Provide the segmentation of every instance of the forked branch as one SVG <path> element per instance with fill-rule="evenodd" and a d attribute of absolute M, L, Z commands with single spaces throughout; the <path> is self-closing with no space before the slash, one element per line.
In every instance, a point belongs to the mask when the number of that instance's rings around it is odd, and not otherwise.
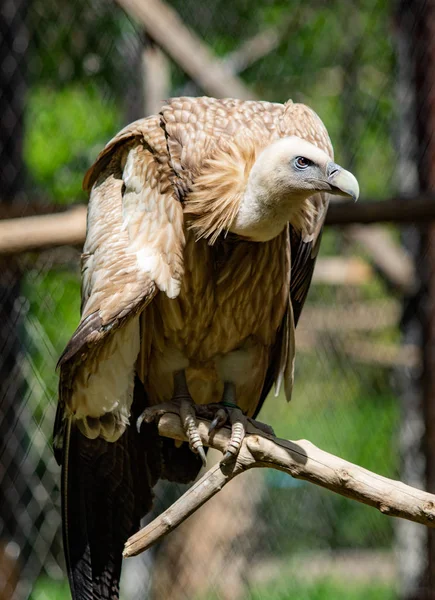
<path fill-rule="evenodd" d="M 130 538 L 125 545 L 124 556 L 129 557 L 141 553 L 175 528 L 219 491 L 234 477 L 250 468 L 259 467 L 268 467 L 283 471 L 296 478 L 306 480 L 352 499 L 374 507 L 386 515 L 399 517 L 423 524 L 429 527 L 435 527 L 435 495 L 416 489 L 398 481 L 389 479 L 321 450 L 307 440 L 289 441 L 264 434 L 252 427 L 247 434 L 236 462 L 224 466 L 217 464 L 208 471 L 174 504 L 148 525 Z M 166 413 L 160 419 L 158 426 L 160 435 L 178 440 L 186 440 L 178 414 Z M 209 422 L 205 421 L 198 421 L 199 431 L 204 444 L 222 451 L 225 449 L 230 437 L 230 429 L 224 428 L 210 437 L 208 433 Z"/>

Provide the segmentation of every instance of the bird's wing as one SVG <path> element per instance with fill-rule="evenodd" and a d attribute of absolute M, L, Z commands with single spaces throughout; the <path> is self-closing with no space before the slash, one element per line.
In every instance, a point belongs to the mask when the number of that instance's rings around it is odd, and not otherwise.
<path fill-rule="evenodd" d="M 169 177 L 165 137 L 158 118 L 150 118 L 131 125 L 110 142 L 86 177 L 85 185 L 92 188 L 89 202 L 87 234 L 82 263 L 82 315 L 80 324 L 60 359 L 59 403 L 54 432 L 57 459 L 62 463 L 62 503 L 65 556 L 74 600 L 93 600 L 97 598 L 117 598 L 123 546 L 128 536 L 137 530 L 140 517 L 150 509 L 151 488 L 158 476 L 158 439 L 152 432 L 139 436 L 134 427 L 126 427 L 131 409 L 133 419 L 144 409 L 145 400 L 141 382 L 134 375 L 134 365 L 139 349 L 139 313 L 160 290 L 172 298 L 178 294 L 183 272 L 182 255 L 184 240 L 182 207 L 173 195 Z"/>
<path fill-rule="evenodd" d="M 85 187 L 91 188 L 88 212 L 86 240 L 82 257 L 82 311 L 80 324 L 59 360 L 61 370 L 60 400 L 78 417 L 90 407 L 80 407 L 80 379 L 86 377 L 86 386 L 89 391 L 91 372 L 93 382 L 98 380 L 101 368 L 110 371 L 110 355 L 118 351 L 127 327 L 138 333 L 138 329 L 133 326 L 134 319 L 160 290 L 173 299 L 179 293 L 183 272 L 183 258 L 184 236 L 182 207 L 173 194 L 167 157 L 165 136 L 156 117 L 134 123 L 123 131 L 107 145 L 85 178 Z M 94 417 L 103 416 L 104 410 L 99 416 L 96 409 L 89 413 Z M 137 356 L 130 356 L 130 362 L 134 363 Z M 97 368 L 99 362 L 105 366 Z"/>
<path fill-rule="evenodd" d="M 315 194 L 310 200 L 315 207 L 315 219 L 301 231 L 297 231 L 289 225 L 289 246 L 291 259 L 290 295 L 288 308 L 283 320 L 274 346 L 271 353 L 271 359 L 258 406 L 255 415 L 259 412 L 274 383 L 277 396 L 283 380 L 287 400 L 291 400 L 291 392 L 293 387 L 295 348 L 295 334 L 294 330 L 299 320 L 309 289 L 320 245 L 323 226 L 328 206 L 328 194 Z M 327 130 L 318 116 L 308 107 L 302 104 L 295 104 L 289 101 L 285 106 L 280 122 L 280 132 L 282 137 L 295 135 L 312 143 L 327 153 L 333 158 L 333 149 Z"/>

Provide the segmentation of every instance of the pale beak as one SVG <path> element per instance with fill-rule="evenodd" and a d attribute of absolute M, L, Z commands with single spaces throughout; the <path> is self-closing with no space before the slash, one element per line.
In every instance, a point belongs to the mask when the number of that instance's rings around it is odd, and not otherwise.
<path fill-rule="evenodd" d="M 352 198 L 356 201 L 359 196 L 359 185 L 357 180 L 351 172 L 345 170 L 334 162 L 329 162 L 326 169 L 327 179 L 328 182 L 331 186 L 330 193 L 335 195 L 348 196 Z"/>

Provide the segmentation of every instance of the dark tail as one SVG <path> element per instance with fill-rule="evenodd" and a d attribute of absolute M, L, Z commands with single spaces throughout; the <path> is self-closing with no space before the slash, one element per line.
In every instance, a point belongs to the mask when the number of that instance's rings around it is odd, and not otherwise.
<path fill-rule="evenodd" d="M 117 442 L 110 442 L 100 439 L 91 440 L 82 435 L 70 420 L 63 422 L 64 427 L 62 461 L 62 508 L 64 549 L 73 600 L 118 600 L 123 547 L 128 537 L 138 530 L 140 519 L 150 510 L 152 502 L 152 488 L 159 476 L 161 467 L 160 440 L 154 425 L 147 426 L 139 436 L 134 425 L 130 426 Z M 142 398 L 138 397 L 143 388 L 136 386 L 132 412 L 132 424 L 143 408 Z"/>

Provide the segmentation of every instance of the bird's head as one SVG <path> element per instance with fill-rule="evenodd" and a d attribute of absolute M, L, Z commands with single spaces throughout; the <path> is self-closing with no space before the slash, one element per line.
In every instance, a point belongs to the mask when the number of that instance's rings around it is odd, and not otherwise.
<path fill-rule="evenodd" d="M 232 232 L 255 241 L 265 241 L 279 234 L 288 221 L 298 229 L 307 224 L 304 220 L 312 218 L 314 207 L 307 199 L 319 192 L 349 197 L 357 200 L 359 193 L 359 186 L 355 177 L 332 160 L 330 156 L 314 145 L 296 136 L 279 139 L 265 148 L 257 157 L 249 174 L 245 192 L 239 206 L 239 210 L 230 228 Z"/>

